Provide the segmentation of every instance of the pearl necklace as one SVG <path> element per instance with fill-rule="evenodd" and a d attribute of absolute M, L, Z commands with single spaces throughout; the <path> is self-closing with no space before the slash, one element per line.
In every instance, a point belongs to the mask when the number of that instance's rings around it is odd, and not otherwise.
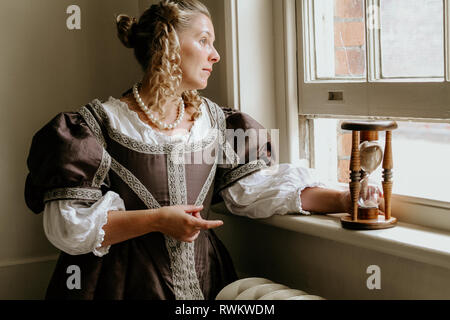
<path fill-rule="evenodd" d="M 146 114 L 150 121 L 156 125 L 161 129 L 168 130 L 166 129 L 171 130 L 177 127 L 181 122 L 184 116 L 185 110 L 185 106 L 184 102 L 182 98 L 180 98 L 180 106 L 178 112 L 178 116 L 176 120 L 176 121 L 171 124 L 167 124 L 163 122 L 154 116 L 150 111 L 148 107 L 143 102 L 143 101 L 140 96 L 138 90 L 139 83 L 137 83 L 133 86 L 133 90 L 134 96 L 138 104 L 142 110 Z"/>

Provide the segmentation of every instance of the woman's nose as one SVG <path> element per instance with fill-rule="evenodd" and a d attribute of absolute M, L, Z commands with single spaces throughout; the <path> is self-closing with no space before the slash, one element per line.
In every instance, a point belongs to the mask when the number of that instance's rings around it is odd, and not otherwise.
<path fill-rule="evenodd" d="M 216 63 L 220 61 L 220 56 L 216 49 L 213 46 L 213 50 L 210 56 L 210 61 L 213 61 L 211 62 Z"/>

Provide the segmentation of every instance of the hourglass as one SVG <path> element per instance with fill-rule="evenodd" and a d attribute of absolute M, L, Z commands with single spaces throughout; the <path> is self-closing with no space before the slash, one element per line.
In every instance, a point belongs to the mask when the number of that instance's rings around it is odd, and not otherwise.
<path fill-rule="evenodd" d="M 393 181 L 392 138 L 392 131 L 397 129 L 397 123 L 392 121 L 382 122 L 381 121 L 373 122 L 351 121 L 353 122 L 342 122 L 341 129 L 352 131 L 352 150 L 350 164 L 350 189 L 352 204 L 352 212 L 350 216 L 345 216 L 341 218 L 341 223 L 344 228 L 361 230 L 380 229 L 390 228 L 396 225 L 397 219 L 391 216 L 391 202 Z M 378 200 L 379 195 L 377 186 L 371 183 L 371 174 L 383 163 L 383 178 L 382 185 L 384 196 L 384 203 L 385 211 L 384 213 L 379 209 Z M 384 151 L 378 141 L 378 132 L 385 131 L 386 135 Z"/>

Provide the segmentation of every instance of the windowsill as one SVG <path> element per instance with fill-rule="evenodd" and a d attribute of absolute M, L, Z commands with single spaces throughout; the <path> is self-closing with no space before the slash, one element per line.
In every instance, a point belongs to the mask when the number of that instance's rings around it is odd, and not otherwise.
<path fill-rule="evenodd" d="M 436 232 L 450 232 L 450 202 L 448 201 L 429 199 L 422 197 L 398 194 L 392 194 L 392 209 L 393 215 L 401 222 L 418 227 L 425 227 L 433 230 Z M 332 189 L 343 190 L 348 190 L 348 184 L 342 183 L 336 183 L 326 182 L 327 186 Z"/>
<path fill-rule="evenodd" d="M 284 216 L 276 215 L 266 219 L 259 219 L 254 221 L 257 222 L 292 231 L 336 241 L 377 251 L 425 263 L 450 269 L 450 232 L 427 227 L 400 222 L 393 228 L 381 230 L 355 231 L 342 228 L 339 218 L 345 214 L 330 214 L 328 215 L 313 215 L 309 216 L 301 215 L 288 215 Z M 223 202 L 210 207 L 212 212 L 243 219 L 243 217 L 234 216 L 230 213 Z"/>

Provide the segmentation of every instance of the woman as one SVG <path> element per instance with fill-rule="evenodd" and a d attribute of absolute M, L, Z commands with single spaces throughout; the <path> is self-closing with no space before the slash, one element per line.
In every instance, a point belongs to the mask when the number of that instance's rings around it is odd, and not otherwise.
<path fill-rule="evenodd" d="M 136 85 L 119 99 L 111 97 L 106 101 L 95 100 L 74 113 L 60 113 L 34 136 L 28 160 L 29 171 L 25 192 L 27 204 L 35 213 L 44 212 L 44 229 L 49 241 L 62 251 L 47 291 L 47 299 L 213 299 L 222 288 L 237 278 L 230 258 L 223 245 L 212 230 L 222 225 L 222 221 L 207 221 L 208 210 L 214 194 L 222 197 L 230 211 L 236 214 L 259 218 L 291 212 L 343 212 L 348 201 L 348 194 L 324 188 L 314 179 L 309 170 L 288 165 L 280 165 L 276 174 L 265 174 L 271 164 L 270 141 L 254 145 L 246 144 L 244 155 L 238 158 L 238 152 L 226 138 L 226 129 L 262 129 L 260 125 L 248 116 L 234 110 L 225 110 L 198 95 L 197 90 L 205 88 L 214 65 L 221 59 L 214 47 L 214 30 L 208 9 L 196 0 L 171 0 L 151 6 L 138 20 L 121 14 L 117 19 L 118 35 L 124 46 L 134 49 L 135 55 L 144 72 L 142 83 Z M 73 290 L 68 284 L 68 266 L 77 265 L 81 272 L 81 285 Z M 213 155 L 213 161 L 192 162 L 191 159 L 204 159 L 205 154 Z M 249 156 L 254 150 L 256 159 Z"/>

